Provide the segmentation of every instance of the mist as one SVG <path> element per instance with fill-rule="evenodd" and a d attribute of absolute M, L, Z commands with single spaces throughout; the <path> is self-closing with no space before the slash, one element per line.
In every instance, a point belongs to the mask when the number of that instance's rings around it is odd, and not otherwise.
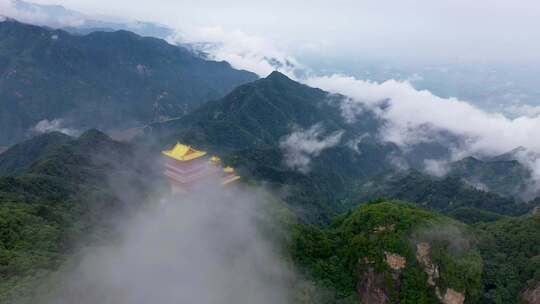
<path fill-rule="evenodd" d="M 116 218 L 118 234 L 110 243 L 85 248 L 78 253 L 75 262 L 68 263 L 57 273 L 58 283 L 38 297 L 41 303 L 116 303 L 199 303 L 203 304 L 222 303 L 286 303 L 292 302 L 295 273 L 282 250 L 283 228 L 272 217 L 270 195 L 261 189 L 238 187 L 220 187 L 213 183 L 202 184 L 196 191 L 185 194 L 165 194 L 155 197 L 132 217 L 123 219 L 121 215 Z"/>
<path fill-rule="evenodd" d="M 338 130 L 328 135 L 321 123 L 312 126 L 307 130 L 297 127 L 289 134 L 281 139 L 280 143 L 280 147 L 283 151 L 285 156 L 285 165 L 292 169 L 295 169 L 303 173 L 309 172 L 310 168 L 311 159 L 318 156 L 323 151 L 339 144 L 344 133 L 344 130 Z"/>
<path fill-rule="evenodd" d="M 60 132 L 70 136 L 78 136 L 81 132 L 77 130 L 72 128 L 66 127 L 63 119 L 55 119 L 53 120 L 43 120 L 38 122 L 31 130 L 33 132 L 39 134 L 54 132 Z"/>

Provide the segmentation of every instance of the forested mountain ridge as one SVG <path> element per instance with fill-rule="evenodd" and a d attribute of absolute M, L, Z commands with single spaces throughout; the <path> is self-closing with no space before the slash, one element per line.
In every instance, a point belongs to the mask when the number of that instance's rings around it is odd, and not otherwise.
<path fill-rule="evenodd" d="M 537 214 L 518 217 L 481 218 L 474 221 L 475 225 L 469 226 L 422 207 L 446 210 L 436 206 L 416 206 L 399 202 L 377 201 L 366 203 L 357 201 L 360 206 L 335 218 L 329 226 L 323 227 L 299 222 L 293 226 L 289 249 L 297 266 L 318 287 L 308 293 L 315 303 L 357 303 L 358 296 L 365 301 L 386 298 L 387 304 L 399 298 L 402 303 L 438 303 L 437 289 L 440 296 L 463 296 L 467 303 L 519 303 L 526 289 L 533 290 L 539 278 L 535 267 L 540 250 L 535 239 L 540 234 Z M 89 242 L 108 242 L 114 235 L 114 224 L 108 221 L 118 215 L 126 216 L 153 186 L 152 181 L 160 184 L 158 166 L 149 161 L 152 157 L 129 144 L 115 142 L 99 131 L 91 130 L 76 139 L 66 138 L 55 133 L 38 137 L 22 144 L 21 147 L 49 146 L 50 148 L 36 153 L 35 161 L 28 165 L 27 161 L 21 163 L 16 177 L 0 177 L 0 224 L 9 232 L 2 237 L 2 258 L 0 298 L 8 302 L 16 295 L 30 295 L 29 290 L 38 285 L 73 253 L 73 245 Z M 433 285 L 429 279 L 433 269 L 438 269 L 437 275 L 432 277 Z M 14 146 L 15 151 L 21 151 L 20 147 Z M 302 217 L 302 213 L 297 210 L 296 215 Z M 58 137 L 63 138 L 56 144 Z"/>
<path fill-rule="evenodd" d="M 200 58 L 182 47 L 171 45 L 160 39 L 139 36 L 128 31 L 106 32 L 96 32 L 83 36 L 73 35 L 61 30 L 55 30 L 21 23 L 9 19 L 0 23 L 0 127 L 3 131 L 0 136 L 0 145 L 11 144 L 21 139 L 40 121 L 61 119 L 68 128 L 85 130 L 89 128 L 116 129 L 138 126 L 165 118 L 181 116 L 205 102 L 223 96 L 238 85 L 257 79 L 256 74 L 233 69 L 228 63 L 209 61 Z"/>
<path fill-rule="evenodd" d="M 444 213 L 457 214 L 465 217 L 462 208 L 467 208 L 467 216 L 472 216 L 478 212 L 483 211 L 491 212 L 491 215 L 512 215 L 516 216 L 526 214 L 539 204 L 534 201 L 525 202 L 484 190 L 475 188 L 463 180 L 461 176 L 434 177 L 418 171 L 411 171 L 394 173 L 376 177 L 359 187 L 359 197 L 363 200 L 368 200 L 383 197 L 391 199 L 397 199 L 416 203 L 426 208 L 435 209 Z M 475 220 L 471 218 L 458 218 L 467 222 Z"/>
<path fill-rule="evenodd" d="M 247 176 L 276 187 L 287 187 L 292 198 L 287 200 L 300 211 L 315 221 L 327 221 L 329 215 L 346 209 L 345 204 L 338 202 L 346 198 L 354 182 L 360 179 L 366 179 L 373 175 L 390 169 L 391 165 L 387 160 L 390 154 L 397 152 L 397 148 L 393 144 L 382 143 L 372 138 L 366 138 L 365 133 L 375 133 L 379 123 L 371 112 L 367 111 L 356 124 L 348 124 L 343 118 L 339 104 L 345 96 L 331 95 L 324 91 L 301 84 L 278 72 L 273 72 L 268 77 L 240 86 L 222 99 L 210 102 L 193 112 L 180 119 L 150 125 L 146 129 L 144 138 L 154 146 L 166 147 L 177 140 L 219 153 Z M 306 134 L 307 140 L 321 142 L 330 137 L 339 137 L 339 141 L 322 150 L 314 157 L 307 155 L 308 164 L 303 168 L 297 168 L 288 164 L 288 157 L 295 157 L 296 148 L 302 149 L 305 142 L 301 140 L 290 147 L 284 145 L 285 138 L 297 132 L 301 138 Z M 358 153 L 357 149 L 361 149 L 363 153 Z"/>
<path fill-rule="evenodd" d="M 52 148 L 36 153 L 34 163 L 21 162 L 19 168 L 11 167 L 19 174 L 14 177 L 0 177 L 0 227 L 2 231 L 0 238 L 0 302 L 7 303 L 22 295 L 33 297 L 30 292 L 36 284 L 42 283 L 50 272 L 55 270 L 75 252 L 77 246 L 104 241 L 111 241 L 115 232 L 113 219 L 127 216 L 134 211 L 152 186 L 150 181 L 159 180 L 159 176 L 153 176 L 152 164 L 133 147 L 124 143 L 115 142 L 99 131 L 91 130 L 76 138 L 64 138 L 59 143 L 57 134 L 45 135 L 23 145 L 29 147 L 41 144 Z M 14 147 L 15 151 L 20 151 L 20 147 Z M 144 157 L 144 162 L 138 157 Z"/>
<path fill-rule="evenodd" d="M 17 144 L 6 150 L 5 153 L 0 154 L 0 176 L 14 175 L 25 172 L 32 164 L 40 159 L 56 148 L 61 144 L 70 141 L 72 137 L 59 132 L 51 132 L 36 137 Z"/>
<path fill-rule="evenodd" d="M 213 145 L 222 149 L 259 148 L 272 147 L 278 145 L 281 138 L 291 132 L 292 127 L 308 128 L 321 123 L 328 132 L 342 129 L 353 130 L 375 131 L 377 122 L 373 117 L 365 116 L 366 120 L 354 125 L 349 125 L 344 122 L 339 107 L 339 100 L 345 97 L 337 95 L 332 95 L 322 90 L 304 85 L 291 79 L 276 70 L 265 78 L 240 86 L 220 100 L 213 101 L 208 103 L 184 118 L 151 125 L 147 130 L 165 140 L 172 138 L 184 137 L 194 143 L 209 146 Z"/>
<path fill-rule="evenodd" d="M 378 200 L 366 203 L 335 218 L 331 225 L 323 228 L 309 225 L 298 225 L 294 231 L 291 249 L 293 256 L 305 275 L 313 279 L 319 290 L 328 291 L 313 296 L 315 303 L 495 303 L 535 303 L 540 286 L 540 242 L 540 218 L 538 213 L 517 218 L 503 219 L 469 226 L 426 209 L 402 202 Z"/>
<path fill-rule="evenodd" d="M 539 194 L 529 188 L 531 181 L 531 173 L 529 169 L 514 158 L 510 159 L 504 159 L 505 153 L 501 156 L 484 160 L 473 157 L 468 157 L 450 164 L 449 174 L 460 178 L 480 189 L 491 191 L 503 196 L 520 198 L 526 200 Z"/>
<path fill-rule="evenodd" d="M 299 226 L 295 233 L 292 251 L 299 264 L 322 286 L 335 291 L 328 302 L 337 303 L 356 303 L 359 298 L 361 303 L 463 303 L 463 299 L 470 303 L 476 303 L 481 294 L 482 259 L 472 237 L 470 229 L 462 224 L 433 212 L 404 203 L 378 201 L 365 204 L 335 219 L 330 227 L 323 229 L 317 227 Z M 454 297 L 462 302 L 447 302 Z"/>
<path fill-rule="evenodd" d="M 492 216 L 525 214 L 536 205 L 522 203 L 516 196 L 526 187 L 530 176 L 528 170 L 516 161 L 494 160 L 481 161 L 471 157 L 449 164 L 448 174 L 443 179 L 420 172 L 422 167 L 404 170 L 395 164 L 396 160 L 412 164 L 424 162 L 413 159 L 419 157 L 405 152 L 396 145 L 379 140 L 377 135 L 384 122 L 378 119 L 377 115 L 366 107 L 352 124 L 344 119 L 341 106 L 346 97 L 333 94 L 301 84 L 278 72 L 274 72 L 265 78 L 240 86 L 222 99 L 210 102 L 182 118 L 161 123 L 155 123 L 146 128 L 144 138 L 154 146 L 163 148 L 180 141 L 220 153 L 230 162 L 239 168 L 244 175 L 276 187 L 285 187 L 289 196 L 287 201 L 311 221 L 328 221 L 330 216 L 348 209 L 358 202 L 381 197 L 411 201 L 426 207 L 450 213 L 462 208 L 476 208 L 467 210 L 468 221 L 479 216 L 488 216 L 484 212 L 495 212 Z M 323 142 L 338 131 L 340 139 L 315 155 L 303 154 L 303 147 Z M 305 171 L 287 164 L 292 153 L 294 157 L 305 157 L 309 167 Z M 292 147 L 283 144 L 291 136 L 298 139 Z M 424 157 L 429 158 L 431 152 L 426 147 Z M 478 187 L 481 182 L 487 184 L 483 190 Z M 464 216 L 463 210 L 459 210 L 460 216 Z"/>

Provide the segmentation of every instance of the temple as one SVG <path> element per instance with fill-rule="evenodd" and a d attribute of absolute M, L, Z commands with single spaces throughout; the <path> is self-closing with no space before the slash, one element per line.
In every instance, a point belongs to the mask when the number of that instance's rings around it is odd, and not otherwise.
<path fill-rule="evenodd" d="M 222 168 L 220 158 L 216 156 L 206 157 L 206 152 L 197 150 L 190 146 L 178 143 L 171 149 L 161 152 L 166 158 L 165 168 L 164 173 L 175 188 L 182 190 L 187 190 L 191 189 L 202 181 L 206 180 L 215 182 L 217 180 L 223 185 L 228 185 L 240 179 L 235 173 L 234 168 L 228 167 Z"/>

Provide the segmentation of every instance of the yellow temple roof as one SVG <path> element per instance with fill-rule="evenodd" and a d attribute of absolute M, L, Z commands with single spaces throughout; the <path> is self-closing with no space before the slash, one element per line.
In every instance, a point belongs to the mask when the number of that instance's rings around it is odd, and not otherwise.
<path fill-rule="evenodd" d="M 211 163 L 216 164 L 216 165 L 220 163 L 221 161 L 221 159 L 220 158 L 216 156 L 212 156 L 210 159 Z"/>
<path fill-rule="evenodd" d="M 226 167 L 222 170 L 226 173 L 234 173 L 235 170 L 233 170 L 235 169 L 229 166 Z"/>
<path fill-rule="evenodd" d="M 168 150 L 162 151 L 162 155 L 163 154 L 174 159 L 181 161 L 188 161 L 193 160 L 206 155 L 206 152 L 197 150 L 191 147 L 191 146 L 180 144 L 179 142 L 170 150 Z"/>

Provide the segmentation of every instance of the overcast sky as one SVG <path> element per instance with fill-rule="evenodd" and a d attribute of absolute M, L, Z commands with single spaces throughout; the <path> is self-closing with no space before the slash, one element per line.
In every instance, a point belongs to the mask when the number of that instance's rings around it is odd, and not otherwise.
<path fill-rule="evenodd" d="M 150 20 L 181 28 L 218 26 L 228 30 L 239 30 L 249 34 L 264 37 L 294 55 L 318 55 L 338 58 L 343 56 L 422 59 L 436 59 L 448 62 L 460 60 L 532 63 L 540 63 L 540 1 L 534 0 L 398 0 L 291 0 L 287 1 L 221 0 L 154 0 L 150 1 L 130 0 L 33 0 L 45 4 L 58 4 L 87 13 L 118 15 L 141 20 Z"/>

